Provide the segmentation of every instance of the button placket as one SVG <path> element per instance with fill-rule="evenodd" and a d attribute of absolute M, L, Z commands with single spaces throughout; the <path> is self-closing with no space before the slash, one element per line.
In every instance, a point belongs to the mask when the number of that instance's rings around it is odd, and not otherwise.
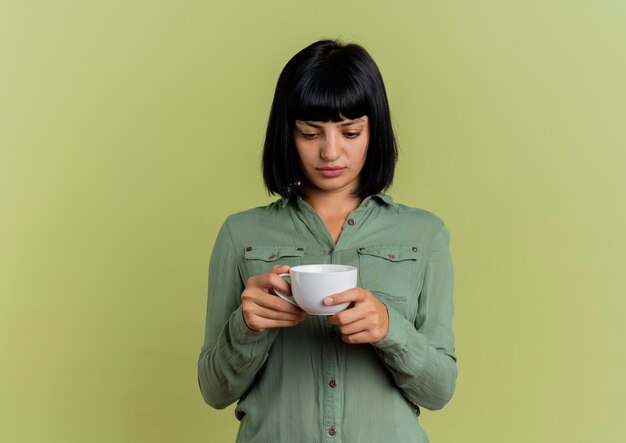
<path fill-rule="evenodd" d="M 339 372 L 339 364 L 337 352 L 337 343 L 336 338 L 337 332 L 332 325 L 323 341 L 323 366 L 322 371 L 324 378 L 322 382 L 325 386 L 323 390 L 323 416 L 324 420 L 323 425 L 326 433 L 326 437 L 323 441 L 327 442 L 337 440 L 333 437 L 338 433 L 338 428 L 340 428 L 341 412 L 343 409 L 343 392 L 338 387 L 336 376 Z"/>

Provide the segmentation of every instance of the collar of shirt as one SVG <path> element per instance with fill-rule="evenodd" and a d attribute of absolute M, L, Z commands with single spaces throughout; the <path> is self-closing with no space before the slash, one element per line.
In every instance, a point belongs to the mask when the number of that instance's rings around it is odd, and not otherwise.
<path fill-rule="evenodd" d="M 371 200 L 391 206 L 396 212 L 400 211 L 396 203 L 395 203 L 390 195 L 381 192 L 367 197 L 362 201 L 359 207 L 367 207 Z M 302 197 L 292 194 L 289 196 L 281 199 L 281 207 L 284 208 L 290 201 L 294 202 L 297 207 L 301 201 L 303 201 Z"/>

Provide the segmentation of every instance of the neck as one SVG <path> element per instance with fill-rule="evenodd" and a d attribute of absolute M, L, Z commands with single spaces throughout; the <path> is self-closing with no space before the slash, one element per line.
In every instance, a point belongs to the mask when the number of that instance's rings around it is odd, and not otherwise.
<path fill-rule="evenodd" d="M 306 196 L 304 200 L 324 219 L 329 218 L 344 218 L 352 211 L 358 207 L 362 200 L 360 197 L 352 195 L 349 190 L 323 191 L 316 191 L 306 187 L 304 189 Z"/>

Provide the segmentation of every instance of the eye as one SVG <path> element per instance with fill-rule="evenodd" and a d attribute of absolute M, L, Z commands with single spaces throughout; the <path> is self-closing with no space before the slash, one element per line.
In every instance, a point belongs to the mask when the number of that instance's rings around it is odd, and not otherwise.
<path fill-rule="evenodd" d="M 345 135 L 344 136 L 350 139 L 354 139 L 360 136 L 361 132 L 347 132 L 343 134 Z"/>
<path fill-rule="evenodd" d="M 316 135 L 316 133 L 308 133 L 302 132 L 301 134 L 303 138 L 308 139 L 313 139 Z"/>

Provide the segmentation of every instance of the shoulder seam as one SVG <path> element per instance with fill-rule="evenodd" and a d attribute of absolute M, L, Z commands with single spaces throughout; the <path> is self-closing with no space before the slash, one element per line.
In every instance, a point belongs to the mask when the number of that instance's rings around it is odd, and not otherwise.
<path fill-rule="evenodd" d="M 231 226 L 230 219 L 231 221 L 231 216 L 228 216 L 225 223 L 226 227 L 226 229 L 229 239 L 231 245 L 234 250 L 236 251 L 235 244 L 231 231 Z"/>
<path fill-rule="evenodd" d="M 438 237 L 444 233 L 447 228 L 446 228 L 445 224 L 442 219 L 438 218 L 439 226 L 439 227 L 435 235 L 433 236 L 429 246 L 429 261 L 432 260 L 436 260 L 436 256 L 437 254 L 433 247 Z"/>

